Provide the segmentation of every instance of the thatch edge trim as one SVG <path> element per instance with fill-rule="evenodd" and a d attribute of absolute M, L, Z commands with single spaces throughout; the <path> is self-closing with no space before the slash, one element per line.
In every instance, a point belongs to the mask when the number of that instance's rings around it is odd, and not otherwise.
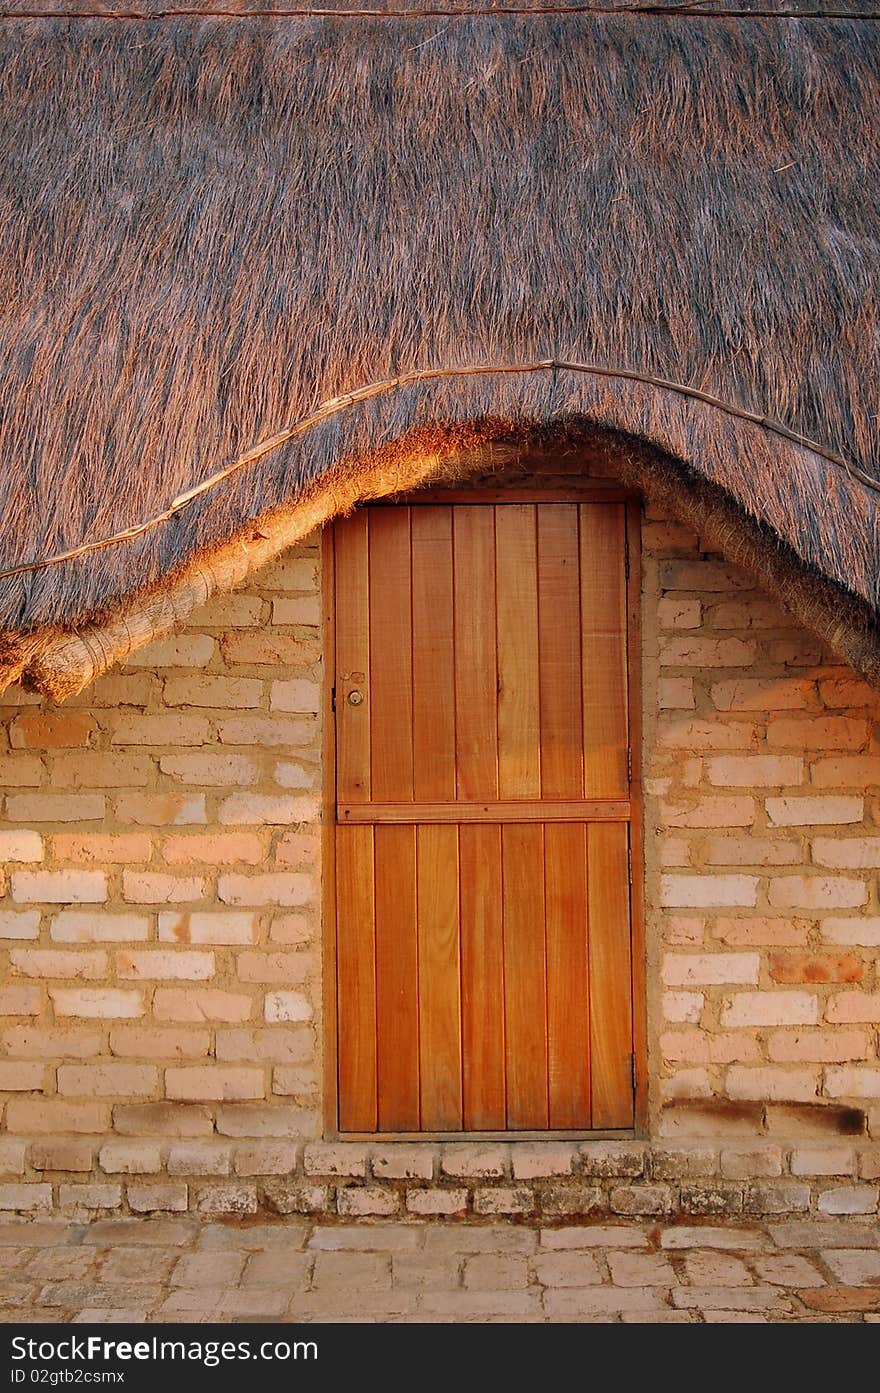
<path fill-rule="evenodd" d="M 532 447 L 528 444 L 460 430 L 448 431 L 442 443 L 429 448 L 421 432 L 354 465 L 341 465 L 326 475 L 306 498 L 263 513 L 230 541 L 195 556 L 148 591 L 137 594 L 75 633 L 48 626 L 26 635 L 0 635 L 0 693 L 15 680 L 59 703 L 74 695 L 139 648 L 180 628 L 212 596 L 231 591 L 303 538 L 362 503 L 414 489 L 438 480 L 461 480 L 517 460 L 526 462 Z M 867 603 L 810 568 L 766 526 L 754 520 L 722 490 L 645 442 L 602 434 L 619 481 L 672 512 L 726 557 L 754 575 L 765 590 L 872 685 L 880 688 L 880 625 Z M 569 453 L 580 444 L 570 437 L 565 444 Z"/>

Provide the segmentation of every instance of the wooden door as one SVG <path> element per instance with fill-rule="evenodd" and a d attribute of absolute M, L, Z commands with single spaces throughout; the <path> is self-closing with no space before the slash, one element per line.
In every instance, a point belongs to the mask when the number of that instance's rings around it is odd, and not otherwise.
<path fill-rule="evenodd" d="M 629 855 L 631 759 L 629 755 L 626 504 L 621 501 L 546 503 L 438 503 L 366 507 L 335 527 L 336 979 L 338 1129 L 343 1133 L 627 1129 L 634 1123 L 633 1008 Z"/>

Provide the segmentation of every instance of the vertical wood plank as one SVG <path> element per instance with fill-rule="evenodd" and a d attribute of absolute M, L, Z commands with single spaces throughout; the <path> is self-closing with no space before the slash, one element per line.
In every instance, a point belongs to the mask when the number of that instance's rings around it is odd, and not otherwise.
<path fill-rule="evenodd" d="M 502 1130 L 506 1125 L 504 1014 L 504 995 L 501 826 L 488 824 L 473 824 L 460 826 L 460 863 L 463 1079 L 463 1123 L 467 1130 Z"/>
<path fill-rule="evenodd" d="M 625 509 L 623 504 L 582 504 L 580 508 L 581 538 L 581 583 L 585 788 L 585 797 L 614 797 L 627 791 L 627 749 L 628 739 L 625 558 Z"/>
<path fill-rule="evenodd" d="M 336 525 L 335 537 L 337 731 L 337 788 L 339 802 L 367 802 L 371 796 L 369 706 L 353 707 L 348 704 L 346 695 L 352 690 L 366 688 L 370 670 L 369 634 L 369 513 L 364 509 Z"/>
<path fill-rule="evenodd" d="M 498 666 L 498 752 L 500 797 L 539 797 L 541 789 L 540 760 L 540 716 L 539 705 L 536 525 L 535 505 L 513 505 L 496 508 L 496 574 Z"/>
<path fill-rule="evenodd" d="M 594 1128 L 626 1128 L 633 1124 L 634 1105 L 631 1057 L 633 1048 L 632 1017 L 632 988 L 628 870 L 628 827 L 624 824 L 591 824 L 588 829 L 589 962 L 592 1080 L 592 1119 Z"/>
<path fill-rule="evenodd" d="M 588 959 L 587 874 L 587 844 L 585 824 L 546 824 L 545 829 L 545 890 L 546 912 L 548 1068 L 549 1084 L 549 1127 L 570 1130 L 591 1126 L 590 1065 L 590 1016 Z"/>
<path fill-rule="evenodd" d="M 414 791 L 415 800 L 454 800 L 456 795 L 455 764 L 455 683 L 454 678 L 452 508 L 439 506 L 412 509 L 413 741 Z"/>
<path fill-rule="evenodd" d="M 418 1130 L 420 1118 L 419 1097 L 418 945 L 417 938 L 415 828 L 411 826 L 375 826 L 375 902 L 376 910 L 378 1130 Z"/>
<path fill-rule="evenodd" d="M 413 794 L 411 565 L 410 508 L 377 508 L 370 512 L 370 692 L 367 708 L 370 725 L 372 801 L 412 800 Z"/>
<path fill-rule="evenodd" d="M 458 827 L 426 824 L 417 829 L 420 1071 L 421 1125 L 424 1130 L 455 1131 L 462 1127 L 462 1076 L 460 980 Z"/>
<path fill-rule="evenodd" d="M 338 1059 L 339 1126 L 341 1131 L 374 1131 L 377 1121 L 376 1024 L 376 972 L 374 922 L 373 828 L 365 826 L 338 827 L 336 840 L 337 902 L 337 1012 L 339 1024 Z"/>
<path fill-rule="evenodd" d="M 546 1020 L 546 989 L 543 827 L 539 824 L 506 824 L 502 832 L 503 854 L 503 907 L 507 1124 L 512 1129 L 540 1129 L 548 1126 L 548 1070 Z"/>
<path fill-rule="evenodd" d="M 462 800 L 498 798 L 497 741 L 497 681 L 495 578 L 495 508 L 480 506 L 457 506 L 454 511 L 454 620 L 457 795 Z"/>
<path fill-rule="evenodd" d="M 544 798 L 571 798 L 583 796 L 583 714 L 580 642 L 580 573 L 578 511 L 576 505 L 548 504 L 537 507 L 537 568 L 538 586 L 541 759 L 541 793 Z"/>

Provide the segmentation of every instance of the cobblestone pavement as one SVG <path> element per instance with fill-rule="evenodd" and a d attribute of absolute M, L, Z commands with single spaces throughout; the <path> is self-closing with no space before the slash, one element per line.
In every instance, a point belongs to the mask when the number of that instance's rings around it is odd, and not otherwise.
<path fill-rule="evenodd" d="M 786 1220 L 752 1224 L 627 1222 L 544 1228 L 497 1223 L 483 1225 L 370 1222 L 348 1225 L 296 1221 L 218 1223 L 183 1217 L 91 1222 L 8 1221 L 0 1224 L 0 1322 L 17 1322 L 381 1321 L 880 1322 L 880 1226 L 875 1219 Z"/>

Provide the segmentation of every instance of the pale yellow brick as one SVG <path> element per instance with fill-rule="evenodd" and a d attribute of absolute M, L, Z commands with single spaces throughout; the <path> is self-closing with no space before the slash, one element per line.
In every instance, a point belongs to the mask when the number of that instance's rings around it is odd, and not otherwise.
<path fill-rule="evenodd" d="M 180 834 L 167 837 L 161 844 L 162 857 L 169 864 L 205 863 L 216 866 L 225 866 L 239 862 L 249 865 L 258 865 L 266 860 L 266 845 L 263 837 L 258 833 L 237 830 L 232 832 L 213 832 Z"/>
<path fill-rule="evenodd" d="M 843 1031 L 836 1029 L 788 1030 L 774 1031 L 769 1037 L 767 1044 L 769 1058 L 775 1062 L 794 1062 L 839 1063 L 867 1058 L 870 1047 L 869 1035 L 864 1031 Z"/>
<path fill-rule="evenodd" d="M 13 754 L 11 755 L 0 755 L 0 786 L 7 788 L 24 787 L 38 787 L 42 782 L 45 771 L 43 763 L 39 757 L 25 754 Z"/>
<path fill-rule="evenodd" d="M 313 797 L 272 794 L 251 794 L 240 793 L 227 796 L 220 805 L 218 819 L 222 825 L 267 825 L 286 826 L 315 820 L 317 816 L 317 803 Z"/>
<path fill-rule="evenodd" d="M 253 716 L 242 716 L 220 720 L 218 727 L 219 738 L 223 744 L 240 745 L 256 745 L 262 748 L 282 746 L 294 749 L 307 747 L 318 739 L 317 721 L 305 719 L 293 719 L 274 715 L 269 717 Z"/>
<path fill-rule="evenodd" d="M 689 915 L 670 915 L 665 916 L 665 939 L 667 946 L 676 946 L 699 947 L 703 945 L 705 937 L 705 922 L 703 918 Z"/>
<path fill-rule="evenodd" d="M 44 854 L 43 839 L 37 831 L 23 829 L 13 829 L 9 830 L 0 830 L 0 862 L 9 862 L 30 863 L 42 861 Z"/>
<path fill-rule="evenodd" d="M 766 798 L 765 807 L 772 826 L 802 826 L 832 824 L 847 824 L 861 822 L 864 814 L 864 800 L 856 797 L 798 797 Z"/>
<path fill-rule="evenodd" d="M 767 711 L 789 709 L 801 710 L 809 706 L 814 699 L 814 688 L 812 684 L 794 678 L 774 678 L 746 679 L 739 678 L 711 685 L 710 693 L 712 701 L 719 711 Z"/>
<path fill-rule="evenodd" d="M 142 1026 L 116 1026 L 111 1029 L 109 1039 L 110 1051 L 117 1056 L 155 1058 L 170 1061 L 193 1059 L 208 1055 L 212 1042 L 210 1030 L 193 1027 L 163 1027 L 152 1022 Z"/>
<path fill-rule="evenodd" d="M 844 1098 L 871 1099 L 880 1098 L 880 1067 L 872 1067 L 829 1067 L 825 1072 L 825 1093 L 831 1098 Z"/>
<path fill-rule="evenodd" d="M 260 679 L 224 676 L 171 677 L 164 682 L 164 700 L 170 706 L 182 706 L 206 708 L 256 708 L 262 703 L 263 683 Z"/>
<path fill-rule="evenodd" d="M 867 721 L 848 717 L 824 716 L 800 719 L 792 718 L 781 718 L 769 720 L 767 730 L 767 743 L 769 747 L 828 750 L 861 750 L 867 742 L 869 730 Z"/>
<path fill-rule="evenodd" d="M 659 659 L 662 666 L 705 668 L 737 668 L 749 666 L 755 661 L 756 649 L 754 642 L 735 638 L 718 639 L 699 636 L 681 636 L 661 638 L 659 646 Z"/>
<path fill-rule="evenodd" d="M 96 788 L 121 789 L 144 788 L 151 780 L 154 773 L 153 761 L 146 754 L 126 752 L 99 753 L 90 752 L 58 757 L 52 760 L 51 778 L 56 785 L 63 788 L 82 788 L 89 790 Z"/>
<path fill-rule="evenodd" d="M 161 1150 L 158 1144 L 152 1141 L 113 1140 L 105 1143 L 101 1148 L 99 1154 L 99 1164 L 104 1172 L 110 1174 L 144 1174 L 160 1172 L 162 1163 Z"/>
<path fill-rule="evenodd" d="M 786 787 L 802 784 L 804 772 L 804 761 L 796 756 L 748 755 L 711 757 L 706 763 L 709 783 L 717 787 L 745 788 L 756 787 Z"/>
<path fill-rule="evenodd" d="M 693 863 L 691 844 L 685 838 L 674 838 L 668 837 L 663 840 L 659 848 L 660 865 L 666 868 L 672 869 L 690 867 Z"/>
<path fill-rule="evenodd" d="M 116 801 L 116 817 L 123 822 L 131 822 L 138 825 L 165 827 L 207 823 L 206 801 L 204 793 L 182 794 L 170 793 L 157 795 L 122 795 Z"/>
<path fill-rule="evenodd" d="M 658 603 L 656 612 L 659 625 L 662 629 L 685 630 L 700 628 L 702 616 L 702 605 L 698 599 L 680 599 L 676 597 L 664 597 Z"/>
<path fill-rule="evenodd" d="M 660 1036 L 660 1050 L 667 1061 L 689 1064 L 728 1064 L 736 1062 L 757 1062 L 761 1056 L 757 1041 L 744 1039 L 740 1031 L 713 1033 L 698 1029 L 667 1031 Z"/>
<path fill-rule="evenodd" d="M 39 931 L 41 915 L 39 910 L 1 910 L 0 915 L 0 939 L 11 940 L 31 940 L 37 938 Z"/>
<path fill-rule="evenodd" d="M 861 1023 L 871 1023 L 880 1022 L 880 991 L 873 994 L 853 989 L 830 996 L 826 1005 L 826 1019 L 832 1024 Z"/>
<path fill-rule="evenodd" d="M 708 1072 L 705 1068 L 691 1068 L 689 1069 L 678 1069 L 668 1077 L 661 1080 L 661 1094 L 665 1102 L 711 1098 L 714 1090 Z"/>
<path fill-rule="evenodd" d="M 272 1090 L 274 1094 L 302 1098 L 310 1098 L 317 1094 L 319 1079 L 314 1068 L 307 1066 L 277 1066 L 273 1071 L 273 1081 Z"/>
<path fill-rule="evenodd" d="M 107 899 L 107 877 L 104 871 L 64 870 L 14 871 L 11 878 L 13 900 L 18 903 L 42 903 L 68 904 L 100 903 Z"/>
<path fill-rule="evenodd" d="M 296 1172 L 297 1148 L 294 1143 L 279 1141 L 264 1141 L 236 1148 L 234 1162 L 235 1173 L 239 1175 L 291 1175 Z"/>
<path fill-rule="evenodd" d="M 668 954 L 664 957 L 662 967 L 662 979 L 665 985 L 685 987 L 724 984 L 736 984 L 757 985 L 761 959 L 757 953 L 708 953 L 698 955 Z"/>
<path fill-rule="evenodd" d="M 219 876 L 217 894 L 222 902 L 237 905 L 298 907 L 310 902 L 314 895 L 314 885 L 310 875 L 294 872 L 277 872 L 263 875 L 229 874 Z"/>
<path fill-rule="evenodd" d="M 45 1171 L 64 1171 L 85 1172 L 93 1170 L 94 1144 L 90 1140 L 60 1139 L 49 1138 L 33 1143 L 28 1149 L 29 1164 L 35 1169 Z"/>
<path fill-rule="evenodd" d="M 263 1071 L 257 1068 L 216 1065 L 197 1065 L 186 1067 L 170 1067 L 165 1070 L 165 1087 L 167 1096 L 171 1099 L 199 1101 L 219 1101 L 258 1099 L 264 1098 L 265 1086 Z"/>
<path fill-rule="evenodd" d="M 827 942 L 843 946 L 880 947 L 880 916 L 860 916 L 835 918 L 831 917 L 822 920 L 820 926 L 822 936 Z"/>
<path fill-rule="evenodd" d="M 85 980 L 99 980 L 107 975 L 108 957 L 105 951 L 80 952 L 34 949 L 11 949 L 9 956 L 11 965 L 14 971 L 30 977 L 53 978 L 75 978 Z"/>
<path fill-rule="evenodd" d="M 170 950 L 142 950 L 119 951 L 116 956 L 116 970 L 120 979 L 151 980 L 173 980 L 206 981 L 214 975 L 215 961 L 213 952 Z"/>
<path fill-rule="evenodd" d="M 799 1176 L 836 1176 L 853 1177 L 855 1166 L 854 1150 L 851 1146 L 826 1146 L 797 1147 L 792 1151 L 790 1164 L 792 1174 Z"/>
<path fill-rule="evenodd" d="M 105 707 L 117 708 L 126 705 L 144 708 L 149 704 L 153 695 L 158 689 L 158 684 L 152 673 L 142 673 L 135 675 L 125 675 L 115 672 L 98 678 L 86 686 L 82 692 L 66 699 L 66 705 L 70 707 L 78 706 L 90 709 Z"/>
<path fill-rule="evenodd" d="M 318 683 L 310 679 L 296 678 L 297 679 L 275 681 L 271 683 L 270 706 L 272 710 L 298 713 L 302 712 L 315 713 L 319 711 L 321 705 L 320 690 Z"/>
<path fill-rule="evenodd" d="M 662 875 L 660 903 L 665 907 L 717 907 L 734 906 L 753 907 L 757 901 L 758 877 L 743 875 L 690 875 L 686 876 Z"/>
<path fill-rule="evenodd" d="M 39 1014 L 42 1009 L 44 1000 L 44 993 L 42 987 L 29 984 L 12 984 L 0 986 L 0 1017 L 7 1016 L 32 1015 Z"/>
<path fill-rule="evenodd" d="M 65 909 L 51 919 L 50 936 L 55 942 L 76 943 L 105 942 L 132 942 L 147 940 L 150 930 L 150 920 L 146 915 L 121 914 L 100 910 L 77 911 Z"/>
<path fill-rule="evenodd" d="M 823 837 L 815 838 L 812 843 L 812 856 L 815 863 L 826 868 L 839 869 L 880 869 L 880 837 L 850 837 L 833 838 Z"/>
<path fill-rule="evenodd" d="M 222 641 L 223 654 L 227 663 L 290 668 L 307 666 L 316 662 L 321 656 L 320 642 L 314 637 L 296 637 L 265 630 L 259 633 L 234 633 L 225 635 Z"/>
<path fill-rule="evenodd" d="M 172 1175 L 196 1175 L 200 1176 L 221 1175 L 229 1175 L 231 1167 L 232 1149 L 228 1143 L 200 1141 L 180 1141 L 170 1147 L 167 1164 L 168 1173 Z"/>
<path fill-rule="evenodd" d="M 19 1098 L 10 1100 L 6 1108 L 6 1131 L 15 1135 L 46 1134 L 55 1137 L 67 1134 L 102 1134 L 108 1132 L 110 1127 L 110 1109 L 108 1104 L 79 1100 L 75 1102 L 62 1101 L 55 1099 L 29 1099 Z"/>
<path fill-rule="evenodd" d="M 138 713 L 120 713 L 116 718 L 110 744 L 135 746 L 197 746 L 209 743 L 212 738 L 211 722 L 206 717 L 172 712 L 154 715 Z M 194 679 L 184 679 L 188 683 Z"/>
<path fill-rule="evenodd" d="M 664 991 L 662 999 L 663 1015 L 665 1020 L 671 1023 L 685 1023 L 698 1024 L 701 1018 L 705 1000 L 704 994 L 699 992 L 683 991 Z"/>
<path fill-rule="evenodd" d="M 284 626 L 315 626 L 320 623 L 321 615 L 319 598 L 315 595 L 294 599 L 277 599 L 272 601 L 272 623 Z"/>
<path fill-rule="evenodd" d="M 837 908 L 853 908 L 863 905 L 867 898 L 867 887 L 860 881 L 838 877 L 793 875 L 784 877 L 778 876 L 772 878 L 769 885 L 768 896 L 769 902 L 773 907 L 807 909 L 820 911 Z"/>
<path fill-rule="evenodd" d="M 790 1025 L 815 1025 L 819 1019 L 819 1001 L 814 993 L 791 991 L 738 992 L 721 1011 L 721 1024 L 726 1027 L 756 1027 Z"/>
<path fill-rule="evenodd" d="M 755 820 L 755 799 L 744 796 L 727 797 L 711 795 L 696 798 L 685 803 L 675 802 L 662 802 L 660 810 L 661 820 L 667 827 L 693 829 L 736 827 L 750 827 Z"/>
<path fill-rule="evenodd" d="M 142 993 L 136 990 L 108 988 L 50 988 L 50 995 L 56 1015 L 108 1019 L 141 1017 L 144 1013 L 144 1003 Z"/>
<path fill-rule="evenodd" d="M 658 724 L 657 737 L 660 745 L 692 751 L 746 751 L 753 747 L 756 739 L 756 728 L 753 723 L 740 720 L 726 721 L 667 716 L 661 718 Z"/>
<path fill-rule="evenodd" d="M 46 1083 L 46 1066 L 36 1062 L 13 1062 L 2 1060 L 0 1064 L 0 1093 L 21 1091 L 28 1092 L 44 1091 Z"/>
<path fill-rule="evenodd" d="M 278 864 L 298 867 L 315 862 L 318 852 L 317 838 L 314 831 L 302 831 L 298 830 L 282 833 L 276 844 L 275 854 Z"/>
<path fill-rule="evenodd" d="M 804 851 L 799 840 L 776 837 L 736 837 L 729 834 L 725 836 L 710 837 L 703 845 L 703 856 L 707 864 L 715 866 L 757 866 L 796 865 L 804 860 Z"/>
<path fill-rule="evenodd" d="M 100 1052 L 102 1045 L 102 1034 L 94 1029 L 72 1026 L 49 1026 L 41 1023 L 7 1027 L 2 1033 L 3 1050 L 12 1057 L 36 1058 L 49 1060 L 54 1063 L 58 1058 L 91 1058 Z"/>
<path fill-rule="evenodd" d="M 311 1060 L 314 1054 L 314 1039 L 312 1031 L 306 1028 L 283 1029 L 276 1025 L 266 1029 L 216 1029 L 215 1048 L 216 1059 L 228 1062 L 261 1062 L 283 1064 L 297 1064 Z"/>
<path fill-rule="evenodd" d="M 255 914 L 232 912 L 162 912 L 159 916 L 159 941 L 208 945 L 251 945 L 256 942 L 259 930 L 259 918 Z"/>
<path fill-rule="evenodd" d="M 211 662 L 216 649 L 215 640 L 206 634 L 183 634 L 157 640 L 137 650 L 126 659 L 126 666 L 151 669 L 172 667 L 203 668 Z"/>
<path fill-rule="evenodd" d="M 0 1185 L 0 1210 L 30 1213 L 50 1213 L 52 1209 L 52 1186 L 48 1184 L 34 1183 L 25 1183 Z"/>
<path fill-rule="evenodd" d="M 286 991 L 266 992 L 264 1003 L 264 1014 L 266 1022 L 270 1024 L 289 1022 L 304 1022 L 311 1019 L 312 1011 L 309 1001 L 302 993 Z"/>
<path fill-rule="evenodd" d="M 195 610 L 191 623 L 210 628 L 246 628 L 259 625 L 263 616 L 264 602 L 260 597 L 246 594 L 221 593 Z"/>
<path fill-rule="evenodd" d="M 123 871 L 123 898 L 130 904 L 161 904 L 197 901 L 204 899 L 207 893 L 207 881 L 202 877 L 183 877 L 154 872 L 127 871 Z"/>
<path fill-rule="evenodd" d="M 236 1023 L 248 1020 L 252 1014 L 253 1004 L 252 997 L 243 993 L 218 989 L 190 987 L 186 988 L 157 988 L 153 997 L 153 1016 L 158 1021 L 188 1022 L 215 1021 Z"/>
<path fill-rule="evenodd" d="M 757 946 L 782 947 L 797 947 L 807 945 L 810 929 L 810 921 L 805 919 L 759 917 L 739 918 L 718 917 L 715 922 L 715 937 L 729 945 L 745 947 Z"/>
<path fill-rule="evenodd" d="M 272 918 L 269 937 L 273 943 L 290 944 L 301 944 L 306 943 L 311 939 L 313 931 L 309 920 L 304 914 L 276 916 Z"/>
<path fill-rule="evenodd" d="M 231 785 L 247 786 L 256 782 L 259 776 L 259 766 L 255 760 L 248 756 L 230 753 L 211 752 L 193 753 L 161 756 L 159 762 L 160 772 L 187 784 L 221 787 Z"/>
<path fill-rule="evenodd" d="M 268 952 L 244 951 L 238 955 L 236 965 L 237 974 L 242 981 L 272 984 L 294 985 L 304 982 L 314 970 L 314 960 L 311 954 L 303 952 Z"/>
<path fill-rule="evenodd" d="M 86 1097 L 146 1097 L 156 1092 L 159 1080 L 159 1072 L 155 1066 L 120 1063 L 102 1062 L 94 1065 L 66 1064 L 59 1066 L 57 1073 L 58 1092 L 63 1095 Z"/>
<path fill-rule="evenodd" d="M 150 1102 L 134 1104 L 116 1104 L 113 1108 L 113 1124 L 115 1132 L 125 1136 L 141 1136 L 149 1139 L 187 1137 L 210 1137 L 214 1130 L 212 1110 L 208 1106 L 175 1102 Z"/>
<path fill-rule="evenodd" d="M 314 555 L 299 555 L 298 549 L 273 563 L 260 576 L 261 583 L 266 589 L 300 592 L 314 592 L 317 586 L 317 561 Z"/>
<path fill-rule="evenodd" d="M 736 1100 L 810 1101 L 819 1095 L 819 1075 L 814 1071 L 806 1069 L 754 1068 L 734 1066 L 726 1071 L 726 1091 L 729 1098 Z"/>

